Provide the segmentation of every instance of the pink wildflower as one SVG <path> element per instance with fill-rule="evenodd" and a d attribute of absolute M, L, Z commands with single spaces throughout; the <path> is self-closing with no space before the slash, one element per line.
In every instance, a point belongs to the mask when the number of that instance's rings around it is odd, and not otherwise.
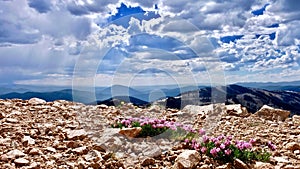
<path fill-rule="evenodd" d="M 205 133 L 206 133 L 204 129 L 199 129 L 199 134 L 201 135 L 205 135 Z"/>
<path fill-rule="evenodd" d="M 225 152 L 226 155 L 230 155 L 232 151 L 230 149 L 226 149 Z"/>
<path fill-rule="evenodd" d="M 201 153 L 206 153 L 207 149 L 206 147 L 202 147 L 201 149 Z"/>

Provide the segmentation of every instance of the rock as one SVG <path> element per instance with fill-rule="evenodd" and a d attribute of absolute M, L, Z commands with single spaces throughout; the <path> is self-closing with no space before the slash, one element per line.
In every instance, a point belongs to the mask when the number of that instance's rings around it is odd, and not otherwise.
<path fill-rule="evenodd" d="M 62 158 L 63 155 L 59 153 L 57 153 L 51 156 L 54 157 L 56 160 Z"/>
<path fill-rule="evenodd" d="M 194 150 L 185 150 L 185 151 L 178 155 L 178 156 L 175 161 L 175 163 L 173 167 L 175 169 L 191 169 L 196 167 L 199 162 L 201 158 L 200 153 Z"/>
<path fill-rule="evenodd" d="M 155 159 L 151 158 L 144 158 L 146 159 L 142 160 L 141 165 L 144 166 L 154 165 L 155 163 Z"/>
<path fill-rule="evenodd" d="M 204 164 L 200 166 L 199 169 L 211 169 L 209 165 L 208 164 Z"/>
<path fill-rule="evenodd" d="M 5 121 L 9 123 L 18 123 L 19 121 L 19 120 L 12 118 L 6 118 Z"/>
<path fill-rule="evenodd" d="M 28 169 L 39 169 L 40 168 L 40 164 L 36 162 L 34 162 L 29 165 L 31 166 L 28 166 Z"/>
<path fill-rule="evenodd" d="M 56 153 L 56 149 L 52 147 L 46 147 L 45 150 L 52 153 Z"/>
<path fill-rule="evenodd" d="M 70 141 L 66 143 L 67 147 L 70 148 L 75 148 L 79 147 L 79 143 L 75 141 Z"/>
<path fill-rule="evenodd" d="M 19 159 L 15 159 L 14 162 L 17 166 L 24 166 L 29 165 L 30 162 L 26 159 L 22 158 L 17 158 Z"/>
<path fill-rule="evenodd" d="M 21 151 L 16 149 L 14 150 L 12 150 L 7 153 L 6 154 L 9 159 L 14 159 L 19 157 L 23 157 L 27 154 L 25 154 Z"/>
<path fill-rule="evenodd" d="M 225 164 L 221 166 L 216 167 L 216 169 L 231 169 L 231 165 L 232 164 L 229 163 Z"/>
<path fill-rule="evenodd" d="M 300 125 L 300 115 L 293 115 L 292 119 L 293 123 Z M 1 119 L 1 114 L 0 117 Z"/>
<path fill-rule="evenodd" d="M 154 104 L 150 106 L 152 107 L 149 108 L 149 112 L 159 113 L 163 112 L 165 108 L 164 108 L 161 106 Z"/>
<path fill-rule="evenodd" d="M 250 115 L 245 107 L 242 107 L 241 104 L 233 104 L 231 105 L 226 105 L 225 108 L 226 106 L 226 111 L 228 115 L 238 116 L 239 117 L 246 117 Z"/>
<path fill-rule="evenodd" d="M 142 129 L 141 127 L 135 127 L 131 128 L 122 128 L 119 132 L 119 133 L 124 135 L 128 137 L 132 137 L 133 138 L 137 136 L 141 133 Z"/>
<path fill-rule="evenodd" d="M 0 146 L 10 145 L 9 144 L 11 143 L 11 139 L 7 138 L 3 139 L 0 139 Z"/>
<path fill-rule="evenodd" d="M 225 104 L 209 104 L 211 105 L 200 106 L 192 105 L 188 105 L 183 108 L 182 111 L 183 112 L 194 115 L 200 114 L 202 115 L 206 115 L 213 111 L 216 106 L 219 107 L 224 108 L 225 106 Z"/>
<path fill-rule="evenodd" d="M 255 163 L 254 168 L 255 169 L 272 169 L 275 167 L 271 164 L 269 163 L 259 162 L 259 161 Z"/>
<path fill-rule="evenodd" d="M 85 146 L 81 147 L 79 147 L 72 150 L 72 152 L 77 153 L 75 154 L 81 155 L 86 154 L 88 151 L 87 147 Z"/>
<path fill-rule="evenodd" d="M 97 139 L 96 142 L 98 142 L 97 147 L 98 145 L 98 150 L 102 149 L 101 148 L 107 151 L 107 149 L 111 150 L 112 149 L 119 149 L 123 144 L 120 138 L 121 135 L 119 133 L 120 129 L 114 128 L 106 128 L 102 133 L 102 134 L 100 138 L 95 138 Z"/>
<path fill-rule="evenodd" d="M 92 150 L 88 152 L 89 153 L 85 155 L 84 158 L 86 161 L 94 161 L 95 162 L 103 160 L 102 159 L 101 153 L 99 151 L 95 150 Z"/>
<path fill-rule="evenodd" d="M 281 163 L 288 164 L 289 162 L 286 158 L 282 157 L 275 157 L 273 158 L 277 163 Z"/>
<path fill-rule="evenodd" d="M 297 168 L 293 165 L 287 165 L 282 168 L 284 169 L 293 169 Z"/>
<path fill-rule="evenodd" d="M 29 136 L 24 136 L 22 142 L 24 146 L 24 144 L 27 145 L 34 145 L 35 144 L 35 140 L 33 139 Z"/>
<path fill-rule="evenodd" d="M 0 112 L 0 119 L 5 118 L 5 116 L 3 112 Z"/>
<path fill-rule="evenodd" d="M 7 155 L 5 154 L 4 154 L 0 156 L 0 160 L 5 162 L 9 161 L 9 159 Z"/>
<path fill-rule="evenodd" d="M 32 98 L 28 100 L 28 103 L 34 105 L 39 105 L 44 104 L 47 102 L 45 100 L 37 98 Z"/>
<path fill-rule="evenodd" d="M 88 133 L 84 131 L 86 130 L 82 129 L 79 129 L 81 130 L 70 130 L 67 134 L 67 138 L 70 140 L 82 140 L 87 137 Z"/>
<path fill-rule="evenodd" d="M 276 120 L 274 121 L 279 120 L 284 121 L 285 119 L 289 117 L 290 113 L 290 111 L 288 111 L 280 109 L 275 109 L 269 106 L 265 105 L 260 109 L 260 110 L 255 113 L 257 115 L 260 117 L 262 117 L 267 120 Z"/>
<path fill-rule="evenodd" d="M 249 168 L 244 162 L 239 159 L 235 159 L 234 162 L 234 167 L 240 169 L 249 169 Z"/>
<path fill-rule="evenodd" d="M 42 154 L 40 150 L 36 148 L 32 148 L 28 153 L 30 155 L 38 155 Z"/>
<path fill-rule="evenodd" d="M 295 151 L 296 150 L 300 150 L 300 143 L 292 142 L 291 143 L 287 143 L 285 147 L 287 150 Z"/>
<path fill-rule="evenodd" d="M 101 104 L 97 106 L 100 108 L 103 109 L 108 109 L 108 106 L 104 104 Z"/>
<path fill-rule="evenodd" d="M 158 147 L 160 146 L 155 145 L 151 145 L 149 146 L 145 149 L 143 151 L 143 155 L 147 157 L 152 157 L 154 158 L 160 156 L 162 153 L 160 148 Z"/>

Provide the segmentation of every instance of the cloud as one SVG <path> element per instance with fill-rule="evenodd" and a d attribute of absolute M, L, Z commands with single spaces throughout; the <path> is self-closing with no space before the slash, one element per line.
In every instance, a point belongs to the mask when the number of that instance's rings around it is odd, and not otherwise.
<path fill-rule="evenodd" d="M 67 5 L 67 9 L 72 15 L 76 15 L 79 16 L 94 13 L 103 13 L 107 12 L 108 13 L 110 8 L 108 6 L 111 4 L 115 4 L 119 1 L 117 0 L 104 0 L 98 1 L 80 0 L 81 1 L 73 0 L 69 0 L 71 1 L 67 1 L 66 7 Z"/>
<path fill-rule="evenodd" d="M 33 8 L 40 13 L 46 13 L 51 10 L 52 5 L 51 2 L 52 1 L 46 0 L 29 0 L 28 3 L 28 5 L 32 8 Z"/>
<path fill-rule="evenodd" d="M 77 17 L 73 16 L 66 11 L 67 10 L 59 9 L 64 7 L 58 4 L 54 8 L 51 3 L 53 1 L 41 1 L 41 3 L 37 3 L 36 1 L 28 1 L 28 5 L 26 0 L 21 0 L 19 1 L 10 1 L 0 2 L 0 12 L 5 13 L 5 15 L 0 15 L 0 20 L 2 24 L 0 26 L 0 43 L 25 44 L 31 44 L 36 43 L 41 40 L 43 36 L 51 36 L 54 38 L 63 38 L 69 36 L 73 36 L 76 38 L 81 40 L 86 38 L 91 32 L 91 21 L 89 18 Z M 32 10 L 33 7 L 36 10 Z"/>
<path fill-rule="evenodd" d="M 111 0 L 94 1 L 86 0 L 71 0 L 65 1 L 53 0 L 49 1 L 41 0 L 22 0 L 18 1 L 0 1 L 0 53 L 1 61 L 0 76 L 10 82 L 38 83 L 44 80 L 51 83 L 51 79 L 57 84 L 59 79 L 65 83 L 74 76 L 80 79 L 107 78 L 114 82 L 112 76 L 119 75 L 122 83 L 129 79 L 148 80 L 162 79 L 168 77 L 167 83 L 173 82 L 172 78 L 181 79 L 183 83 L 187 83 L 187 75 L 193 77 L 188 80 L 194 81 L 194 77 L 198 77 L 201 81 L 210 77 L 214 81 L 221 81 L 225 74 L 238 81 L 238 76 L 248 76 L 251 80 L 255 80 L 254 74 L 263 74 L 264 79 L 257 77 L 258 80 L 270 79 L 275 75 L 269 72 L 274 71 L 281 76 L 290 71 L 299 69 L 300 58 L 299 54 L 300 36 L 299 6 L 298 2 L 290 0 L 278 0 L 246 1 L 236 0 L 224 1 L 220 0 L 196 1 L 167 0 L 163 1 Z M 102 79 L 95 79 L 99 84 Z"/>

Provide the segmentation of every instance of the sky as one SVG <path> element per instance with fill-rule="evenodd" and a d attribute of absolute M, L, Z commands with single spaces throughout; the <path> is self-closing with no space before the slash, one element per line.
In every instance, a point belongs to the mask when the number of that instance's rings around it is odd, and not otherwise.
<path fill-rule="evenodd" d="M 83 0 L 0 0 L 0 84 L 53 85 L 64 86 L 73 85 L 80 85 L 108 86 L 118 84 L 132 86 L 136 85 L 197 84 L 227 84 L 239 82 L 274 82 L 300 80 L 300 28 L 300 0 L 208 0 L 204 1 L 194 0 L 185 1 L 177 0 Z"/>

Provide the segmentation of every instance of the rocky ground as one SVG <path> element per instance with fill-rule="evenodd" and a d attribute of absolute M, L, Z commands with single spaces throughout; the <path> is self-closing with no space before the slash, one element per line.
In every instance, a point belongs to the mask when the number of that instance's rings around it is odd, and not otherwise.
<path fill-rule="evenodd" d="M 63 101 L 46 102 L 40 99 L 23 100 L 16 99 L 12 100 L 0 100 L 0 168 L 6 169 L 13 168 L 35 169 L 42 168 L 127 168 L 197 168 L 202 169 L 217 168 L 221 169 L 230 168 L 282 168 L 289 169 L 296 168 L 300 169 L 300 116 L 287 117 L 288 113 L 282 110 L 276 110 L 266 107 L 255 114 L 248 114 L 246 110 L 238 105 L 232 106 L 219 105 L 201 106 L 187 106 L 183 110 L 165 109 L 159 106 L 152 106 L 144 109 L 128 104 L 117 107 L 102 105 L 93 106 Z M 196 128 L 205 128 L 209 135 L 217 136 L 221 134 L 232 135 L 235 139 L 248 140 L 254 137 L 257 141 L 257 148 L 270 140 L 277 146 L 277 150 L 273 152 L 269 163 L 255 162 L 246 164 L 237 159 L 233 164 L 219 164 L 204 155 L 202 157 L 197 151 L 184 149 L 184 143 L 167 140 L 163 135 L 151 138 L 133 138 L 125 136 L 126 133 L 135 131 L 122 131 L 120 135 L 120 130 L 109 127 L 117 118 L 130 117 L 151 117 L 162 118 L 192 125 Z"/>

